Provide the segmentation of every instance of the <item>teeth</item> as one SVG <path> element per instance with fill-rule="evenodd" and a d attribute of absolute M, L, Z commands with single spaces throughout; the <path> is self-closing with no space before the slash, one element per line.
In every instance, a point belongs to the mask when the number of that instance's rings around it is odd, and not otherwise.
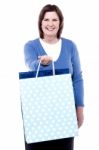
<path fill-rule="evenodd" d="M 46 29 L 50 31 L 54 30 L 54 28 L 50 28 L 46 27 Z"/>
<path fill-rule="evenodd" d="M 47 29 L 47 30 L 51 31 L 55 29 Z"/>
<path fill-rule="evenodd" d="M 47 30 L 52 31 L 54 29 L 49 29 Z"/>

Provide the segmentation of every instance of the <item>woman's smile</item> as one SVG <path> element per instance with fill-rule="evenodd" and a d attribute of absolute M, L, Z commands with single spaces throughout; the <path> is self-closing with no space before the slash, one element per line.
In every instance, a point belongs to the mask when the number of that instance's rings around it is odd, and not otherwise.
<path fill-rule="evenodd" d="M 57 34 L 57 33 L 59 29 L 59 25 L 60 23 L 59 18 L 56 12 L 52 11 L 54 12 L 46 12 L 44 17 L 42 21 L 42 30 L 44 34 L 44 36 L 55 36 L 56 38 Z"/>

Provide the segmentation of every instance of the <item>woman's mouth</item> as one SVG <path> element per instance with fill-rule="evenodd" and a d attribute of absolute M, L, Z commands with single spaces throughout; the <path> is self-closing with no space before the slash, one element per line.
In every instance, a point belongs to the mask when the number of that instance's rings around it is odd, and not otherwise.
<path fill-rule="evenodd" d="M 49 31 L 52 31 L 56 28 L 45 28 Z"/>

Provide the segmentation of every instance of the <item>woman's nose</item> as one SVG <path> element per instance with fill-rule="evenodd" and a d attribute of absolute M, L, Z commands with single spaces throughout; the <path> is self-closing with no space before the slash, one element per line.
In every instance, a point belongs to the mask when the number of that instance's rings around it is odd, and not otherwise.
<path fill-rule="evenodd" d="M 53 21 L 49 21 L 48 23 L 51 27 L 53 25 Z"/>

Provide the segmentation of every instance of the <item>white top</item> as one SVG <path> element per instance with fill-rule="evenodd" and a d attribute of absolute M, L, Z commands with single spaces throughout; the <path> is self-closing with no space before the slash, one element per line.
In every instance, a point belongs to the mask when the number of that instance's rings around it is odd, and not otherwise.
<path fill-rule="evenodd" d="M 62 42 L 60 38 L 59 41 L 57 43 L 51 44 L 44 42 L 41 38 L 40 40 L 41 44 L 48 56 L 51 56 L 53 59 L 53 61 L 56 61 L 58 58 L 60 54 L 61 50 L 61 44 Z"/>

